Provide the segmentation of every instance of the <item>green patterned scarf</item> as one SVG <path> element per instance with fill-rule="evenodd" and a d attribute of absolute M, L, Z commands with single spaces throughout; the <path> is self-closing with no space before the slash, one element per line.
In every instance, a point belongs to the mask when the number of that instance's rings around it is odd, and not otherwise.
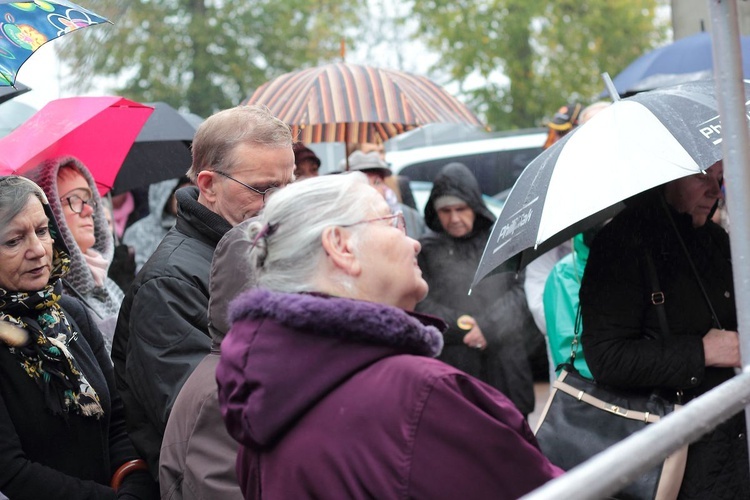
<path fill-rule="evenodd" d="M 70 265 L 70 258 L 64 250 L 54 245 L 52 270 L 47 286 L 36 292 L 12 292 L 0 288 L 0 319 L 28 333 L 27 340 L 22 346 L 10 346 L 10 351 L 43 393 L 46 404 L 53 414 L 62 415 L 70 412 L 99 419 L 104 413 L 97 394 L 86 378 L 68 347 L 76 338 L 78 334 L 72 327 L 59 304 L 62 288 L 61 277 L 67 273 Z M 49 230 L 53 230 L 54 222 L 51 221 Z"/>

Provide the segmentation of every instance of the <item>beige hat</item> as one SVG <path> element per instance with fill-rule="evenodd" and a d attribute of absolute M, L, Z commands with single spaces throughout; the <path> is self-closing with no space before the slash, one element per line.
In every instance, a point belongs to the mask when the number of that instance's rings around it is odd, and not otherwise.
<path fill-rule="evenodd" d="M 467 202 L 455 196 L 449 195 L 445 195 L 437 198 L 433 203 L 434 209 L 437 211 L 444 207 L 448 206 L 457 205 L 462 205 L 467 204 Z"/>
<path fill-rule="evenodd" d="M 353 152 L 349 157 L 349 171 L 361 171 L 365 172 L 370 171 L 376 171 L 380 173 L 385 177 L 392 175 L 392 171 L 388 168 L 388 164 L 380 158 L 380 154 L 375 151 L 364 153 L 358 150 Z"/>

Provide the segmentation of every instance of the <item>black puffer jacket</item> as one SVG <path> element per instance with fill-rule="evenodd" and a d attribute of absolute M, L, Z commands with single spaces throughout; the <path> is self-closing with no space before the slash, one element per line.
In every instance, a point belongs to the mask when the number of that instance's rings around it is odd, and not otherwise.
<path fill-rule="evenodd" d="M 425 209 L 425 222 L 432 232 L 421 239 L 422 249 L 418 257 L 420 267 L 430 288 L 427 298 L 417 306 L 417 310 L 439 316 L 450 325 L 445 333 L 445 344 L 440 359 L 492 385 L 509 397 L 524 415 L 533 411 L 534 399 L 532 377 L 524 342 L 525 335 L 537 333 L 525 300 L 522 277 L 507 272 L 487 277 L 468 295 L 469 288 L 490 233 L 495 218 L 483 203 L 477 181 L 465 165 L 457 163 L 445 165 L 436 179 Z M 476 215 L 472 232 L 461 238 L 454 238 L 444 231 L 434 207 L 434 201 L 442 195 L 451 195 L 466 201 Z M 481 351 L 465 346 L 462 339 L 467 332 L 457 328 L 457 318 L 465 314 L 474 316 L 488 343 L 487 350 Z"/>
<path fill-rule="evenodd" d="M 132 441 L 141 455 L 146 459 L 154 478 L 158 477 L 158 465 L 161 442 L 171 408 L 182 386 L 197 365 L 210 352 L 211 340 L 208 331 L 209 273 L 214 250 L 219 240 L 231 226 L 226 220 L 197 202 L 198 190 L 194 186 L 177 190 L 178 212 L 177 223 L 166 235 L 157 249 L 139 273 L 124 300 L 117 323 L 112 354 L 118 388 L 125 404 L 128 427 Z"/>
<path fill-rule="evenodd" d="M 583 322 L 582 342 L 591 371 L 598 382 L 617 387 L 660 389 L 667 397 L 682 389 L 685 403 L 735 375 L 731 368 L 705 368 L 702 338 L 713 326 L 712 316 L 657 192 L 643 196 L 638 205 L 625 210 L 599 232 L 593 243 L 582 283 L 580 294 Z M 744 425 L 744 414 L 740 414 L 690 446 L 686 472 L 681 493 L 681 498 L 750 498 L 750 481 Z M 693 229 L 691 216 L 669 209 L 699 273 L 722 327 L 728 330 L 737 330 L 728 234 L 710 220 L 702 228 Z M 656 269 L 660 289 L 664 294 L 664 304 L 669 330 L 666 338 L 660 327 L 656 307 L 650 300 L 654 288 L 646 262 L 646 251 L 650 254 Z"/>

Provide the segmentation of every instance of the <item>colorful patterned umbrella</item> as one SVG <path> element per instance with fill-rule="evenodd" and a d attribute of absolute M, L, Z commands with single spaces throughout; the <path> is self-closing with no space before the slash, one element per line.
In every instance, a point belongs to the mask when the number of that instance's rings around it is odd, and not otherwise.
<path fill-rule="evenodd" d="M 261 86 L 248 100 L 246 104 L 264 104 L 280 119 L 292 126 L 295 137 L 305 143 L 320 142 L 369 142 L 384 141 L 406 131 L 428 123 L 445 122 L 482 126 L 480 120 L 462 103 L 427 78 L 398 71 L 344 63 L 334 63 L 281 75 Z"/>
<path fill-rule="evenodd" d="M 13 86 L 19 69 L 34 51 L 49 41 L 81 28 L 110 21 L 67 0 L 36 0 L 32 2 L 12 2 L 8 0 L 0 0 L 0 86 Z"/>

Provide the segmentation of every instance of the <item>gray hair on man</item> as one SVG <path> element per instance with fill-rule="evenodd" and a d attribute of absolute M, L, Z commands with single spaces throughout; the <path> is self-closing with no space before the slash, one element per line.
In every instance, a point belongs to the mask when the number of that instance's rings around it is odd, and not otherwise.
<path fill-rule="evenodd" d="M 275 194 L 268 202 L 257 220 L 248 226 L 248 237 L 256 243 L 250 251 L 250 267 L 257 280 L 257 285 L 275 291 L 293 293 L 315 290 L 314 279 L 325 254 L 322 244 L 323 231 L 328 227 L 353 225 L 365 219 L 372 207 L 363 201 L 363 192 L 371 188 L 365 175 L 359 172 L 311 178 L 292 184 Z M 350 283 L 342 275 L 337 283 L 344 287 L 350 287 Z M 360 228 L 352 227 L 355 249 L 359 242 L 356 236 Z"/>
<path fill-rule="evenodd" d="M 242 105 L 220 111 L 210 116 L 199 126 L 192 143 L 192 164 L 186 175 L 195 184 L 199 172 L 209 169 L 229 173 L 237 160 L 234 155 L 235 148 L 241 144 L 252 144 L 273 148 L 291 147 L 293 142 L 290 126 L 273 116 L 267 107 L 258 105 Z"/>

